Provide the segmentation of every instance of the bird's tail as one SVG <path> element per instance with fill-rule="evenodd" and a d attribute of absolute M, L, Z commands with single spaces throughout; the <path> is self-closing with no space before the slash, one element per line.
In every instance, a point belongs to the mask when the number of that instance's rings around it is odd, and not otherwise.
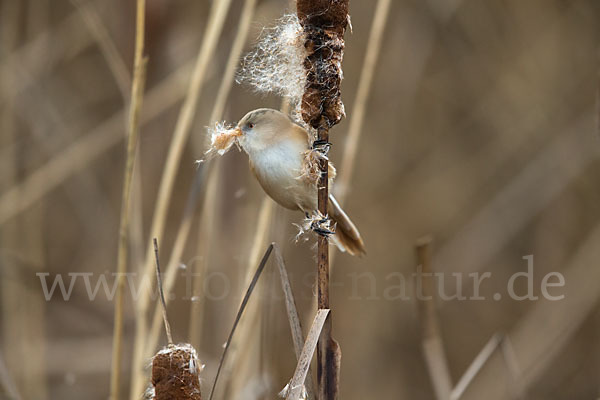
<path fill-rule="evenodd" d="M 333 241 L 342 252 L 347 251 L 349 254 L 363 256 L 366 252 L 365 246 L 358 230 L 348 216 L 343 210 L 336 200 L 333 195 L 329 194 L 328 211 L 330 218 L 336 223 L 335 233 L 332 237 Z"/>

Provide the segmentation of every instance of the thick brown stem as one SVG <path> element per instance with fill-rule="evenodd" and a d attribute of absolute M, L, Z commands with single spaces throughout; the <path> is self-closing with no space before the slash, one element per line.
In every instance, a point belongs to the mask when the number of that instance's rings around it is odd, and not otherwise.
<path fill-rule="evenodd" d="M 341 98 L 340 85 L 342 77 L 341 64 L 344 46 L 344 35 L 348 19 L 348 0 L 297 0 L 297 13 L 304 31 L 307 54 L 304 64 L 307 74 L 307 80 L 302 100 L 302 118 L 311 127 L 318 130 L 318 137 L 317 147 L 325 152 L 329 145 L 329 129 L 340 121 L 344 114 Z M 338 344 L 331 337 L 332 326 L 331 313 L 329 313 L 320 336 L 317 352 L 317 375 L 319 386 L 319 400 L 333 400 L 337 398 L 341 355 Z M 318 309 L 329 309 L 329 263 L 328 236 L 320 234 L 318 238 L 317 264 L 318 268 Z M 320 177 L 318 183 L 318 210 L 322 215 L 326 215 L 329 196 L 328 179 L 328 160 L 324 156 L 320 161 Z"/>
<path fill-rule="evenodd" d="M 319 385 L 319 399 L 322 400 L 335 398 L 330 395 L 328 388 L 331 386 L 328 358 L 331 338 L 331 314 L 329 314 L 322 329 L 317 350 L 317 378 Z M 328 238 L 324 235 L 318 235 L 318 309 L 329 309 L 329 257 Z M 323 157 L 320 161 L 321 175 L 318 184 L 318 209 L 323 215 L 327 215 L 328 193 L 328 160 Z M 322 143 L 328 143 L 328 127 L 319 128 L 318 137 Z"/>
<path fill-rule="evenodd" d="M 328 239 L 326 235 L 319 235 L 318 240 L 318 307 L 321 309 L 329 309 L 329 262 Z M 327 157 L 322 157 L 319 164 L 320 170 L 320 177 L 318 183 L 318 210 L 323 215 L 327 215 L 328 195 L 329 190 L 328 163 Z M 329 140 L 328 127 L 321 127 L 318 131 L 318 138 L 321 143 L 328 143 Z"/>

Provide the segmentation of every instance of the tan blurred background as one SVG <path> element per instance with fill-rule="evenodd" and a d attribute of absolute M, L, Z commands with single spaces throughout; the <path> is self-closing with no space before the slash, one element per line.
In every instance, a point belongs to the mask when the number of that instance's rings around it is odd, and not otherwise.
<path fill-rule="evenodd" d="M 353 174 L 344 206 L 363 234 L 369 254 L 361 259 L 336 253 L 332 284 L 334 335 L 342 347 L 341 399 L 434 399 L 435 394 L 424 356 L 414 280 L 416 239 L 433 235 L 433 268 L 445 277 L 443 285 L 449 295 L 456 291 L 452 273 L 462 273 L 464 293 L 473 293 L 469 273 L 491 273 L 479 293 L 487 300 L 438 301 L 437 315 L 451 379 L 454 385 L 494 334 L 506 334 L 462 397 L 477 399 L 594 399 L 600 397 L 600 257 L 600 142 L 597 106 L 600 3 L 593 0 L 392 0 L 368 103 Z M 24 399 L 103 399 L 108 398 L 114 305 L 101 290 L 92 302 L 80 277 L 68 302 L 57 294 L 45 302 L 39 273 L 48 273 L 49 285 L 58 273 L 69 283 L 69 273 L 93 273 L 92 286 L 103 273 L 112 285 L 116 263 L 125 149 L 125 100 L 129 93 L 134 47 L 135 1 L 0 0 L 0 294 L 1 308 L 0 398 L 16 392 Z M 194 342 L 204 365 L 203 390 L 209 387 L 244 289 L 244 282 L 264 195 L 248 170 L 246 154 L 233 151 L 217 161 L 216 206 L 207 213 L 215 222 L 209 233 L 201 233 L 201 200 L 197 201 L 190 237 L 180 262 L 189 268 L 206 260 L 207 272 L 217 276 L 202 293 L 199 335 L 190 339 L 190 302 L 186 278 L 178 277 L 169 313 L 175 340 Z M 192 65 L 204 37 L 211 5 L 209 1 L 147 0 L 146 53 L 149 59 L 138 159 L 129 271 L 141 270 L 159 183 L 182 100 L 188 88 Z M 235 362 L 227 368 L 217 397 L 232 399 L 274 399 L 293 373 L 295 357 L 275 266 L 270 264 L 253 299 L 259 318 L 234 345 Z M 178 172 L 164 237 L 159 238 L 166 266 L 196 170 L 194 163 L 206 148 L 206 128 L 240 19 L 243 0 L 233 0 L 202 88 L 191 133 Z M 314 238 L 296 244 L 293 240 L 301 215 L 276 207 L 260 252 L 273 240 L 282 247 L 306 331 L 313 314 Z M 348 117 L 331 131 L 331 161 L 340 164 L 367 46 L 376 2 L 350 0 L 353 32 L 347 32 L 342 93 Z M 222 119 L 233 123 L 252 108 L 280 106 L 280 98 L 254 94 L 249 87 L 234 84 Z M 245 51 L 249 50 L 263 26 L 270 25 L 290 7 L 285 0 L 264 0 L 257 3 Z M 527 270 L 525 256 L 534 255 L 533 286 L 537 301 L 517 301 L 506 296 L 507 282 L 514 273 Z M 135 326 L 134 303 L 128 294 L 125 307 L 122 395 L 128 397 Z M 549 302 L 540 294 L 541 281 L 550 271 L 563 273 L 565 285 L 550 292 L 566 298 Z M 399 272 L 406 279 L 406 300 L 398 298 Z M 516 292 L 525 293 L 528 285 L 520 278 Z"/>

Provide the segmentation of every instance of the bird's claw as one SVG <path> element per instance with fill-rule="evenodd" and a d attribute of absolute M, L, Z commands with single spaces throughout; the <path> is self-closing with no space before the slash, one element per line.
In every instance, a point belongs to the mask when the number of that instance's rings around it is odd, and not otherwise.
<path fill-rule="evenodd" d="M 317 150 L 321 152 L 326 155 L 332 145 L 329 141 L 321 139 L 318 139 L 313 141 L 312 145 L 312 149 Z"/>
<path fill-rule="evenodd" d="M 322 236 L 326 236 L 327 237 L 334 234 L 336 232 L 333 230 L 329 229 L 329 228 L 331 221 L 329 218 L 325 217 L 318 220 L 314 220 L 311 224 L 311 229 L 318 234 Z"/>

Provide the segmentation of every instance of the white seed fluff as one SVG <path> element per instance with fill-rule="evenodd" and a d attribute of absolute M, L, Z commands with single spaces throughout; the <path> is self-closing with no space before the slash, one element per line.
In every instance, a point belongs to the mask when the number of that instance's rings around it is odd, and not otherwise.
<path fill-rule="evenodd" d="M 306 81 L 306 73 L 303 63 L 307 53 L 304 47 L 304 33 L 296 14 L 283 15 L 275 26 L 268 28 L 264 28 L 258 39 L 255 49 L 244 57 L 241 68 L 237 75 L 236 82 L 249 84 L 259 93 L 274 93 L 287 98 L 293 107 L 298 107 L 302 98 Z"/>

